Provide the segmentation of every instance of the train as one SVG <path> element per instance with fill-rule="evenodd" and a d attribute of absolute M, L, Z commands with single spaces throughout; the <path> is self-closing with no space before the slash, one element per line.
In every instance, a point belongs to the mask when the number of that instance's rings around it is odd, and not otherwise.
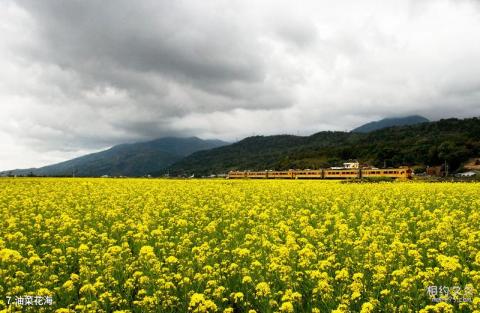
<path fill-rule="evenodd" d="M 312 169 L 298 170 L 274 171 L 273 170 L 257 171 L 229 171 L 227 178 L 232 179 L 242 179 L 246 178 L 255 179 L 355 179 L 371 177 L 386 177 L 394 179 L 402 179 L 407 180 L 412 178 L 413 172 L 411 168 L 404 166 L 397 168 L 385 168 L 381 169 L 369 167 L 355 167 L 331 168 L 311 170 Z"/>

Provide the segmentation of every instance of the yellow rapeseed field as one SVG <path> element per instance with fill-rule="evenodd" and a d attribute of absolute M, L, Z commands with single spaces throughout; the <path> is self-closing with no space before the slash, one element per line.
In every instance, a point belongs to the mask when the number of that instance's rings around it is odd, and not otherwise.
<path fill-rule="evenodd" d="M 480 183 L 439 183 L 433 184 L 409 182 L 366 184 L 348 184 L 320 181 L 103 179 L 66 179 L 0 178 L 0 312 L 176 312 L 471 312 L 480 309 Z M 53 303 L 46 305 L 18 305 L 15 298 L 50 296 Z"/>

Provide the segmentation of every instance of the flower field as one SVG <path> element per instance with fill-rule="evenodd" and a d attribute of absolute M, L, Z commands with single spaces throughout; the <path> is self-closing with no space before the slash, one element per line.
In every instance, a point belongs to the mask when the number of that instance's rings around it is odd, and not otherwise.
<path fill-rule="evenodd" d="M 480 312 L 480 185 L 473 183 L 443 183 L 433 184 L 408 182 L 367 184 L 345 184 L 329 181 L 237 180 L 197 180 L 0 178 L 0 312 L 321 312 Z M 18 298 L 51 296 L 51 304 L 18 304 Z"/>

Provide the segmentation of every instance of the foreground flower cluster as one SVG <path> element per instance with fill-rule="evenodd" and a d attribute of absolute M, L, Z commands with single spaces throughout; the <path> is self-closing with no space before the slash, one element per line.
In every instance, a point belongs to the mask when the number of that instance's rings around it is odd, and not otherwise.
<path fill-rule="evenodd" d="M 455 183 L 428 184 L 420 183 L 345 184 L 321 181 L 272 181 L 97 179 L 0 179 L 0 311 L 71 312 L 415 312 L 469 312 L 480 309 L 480 185 Z M 18 306 L 7 303 L 6 296 L 52 296 L 52 306 Z M 457 286 L 462 290 L 443 302 L 435 302 L 443 296 L 437 289 L 433 296 L 431 286 Z M 461 294 L 468 289 L 471 295 Z"/>

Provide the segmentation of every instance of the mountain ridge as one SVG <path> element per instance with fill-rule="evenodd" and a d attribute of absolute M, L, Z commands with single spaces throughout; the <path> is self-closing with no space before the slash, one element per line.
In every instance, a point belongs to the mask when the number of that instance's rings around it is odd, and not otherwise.
<path fill-rule="evenodd" d="M 459 167 L 466 159 L 480 155 L 480 119 L 475 117 L 466 119 L 444 119 L 440 121 L 401 126 L 388 127 L 367 133 L 326 131 L 307 136 L 278 135 L 274 136 L 260 136 L 250 137 L 233 144 L 209 150 L 196 152 L 174 163 L 168 169 L 170 173 L 184 175 L 208 175 L 218 173 L 224 173 L 230 170 L 263 170 L 267 169 L 284 170 L 292 168 L 316 168 L 342 165 L 344 160 L 355 159 L 380 167 L 386 166 L 417 165 L 426 166 L 438 165 L 447 161 L 453 170 Z M 160 171 L 157 175 L 163 175 Z"/>
<path fill-rule="evenodd" d="M 196 137 L 188 137 L 184 138 L 174 137 L 164 137 L 149 141 L 119 144 L 107 149 L 57 163 L 37 168 L 9 170 L 0 172 L 0 176 L 11 175 L 60 176 L 100 176 L 104 175 L 115 176 L 143 176 L 160 170 L 167 167 L 182 158 L 192 153 L 200 150 L 213 148 L 224 145 L 229 143 L 218 140 L 203 140 Z"/>
<path fill-rule="evenodd" d="M 372 121 L 355 128 L 351 130 L 351 132 L 366 133 L 385 128 L 399 126 L 405 126 L 418 124 L 427 122 L 431 122 L 426 118 L 419 115 L 408 115 L 410 116 L 398 117 L 392 117 L 384 118 L 380 120 L 376 121 Z"/>

